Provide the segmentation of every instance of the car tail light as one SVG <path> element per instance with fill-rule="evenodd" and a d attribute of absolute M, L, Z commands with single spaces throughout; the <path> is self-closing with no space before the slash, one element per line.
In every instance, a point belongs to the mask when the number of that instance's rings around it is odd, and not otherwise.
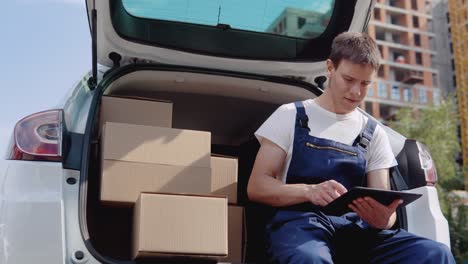
<path fill-rule="evenodd" d="M 421 168 L 424 170 L 425 174 L 426 184 L 428 185 L 432 185 L 432 186 L 436 184 L 438 179 L 435 164 L 429 151 L 425 145 L 419 142 L 416 142 L 419 150 L 419 157 L 421 164 Z"/>
<path fill-rule="evenodd" d="M 17 160 L 55 161 L 61 161 L 62 159 L 61 147 L 62 143 L 62 110 L 53 110 L 45 111 L 33 114 L 24 118 L 17 123 L 14 129 L 14 140 L 10 155 L 10 159 Z"/>

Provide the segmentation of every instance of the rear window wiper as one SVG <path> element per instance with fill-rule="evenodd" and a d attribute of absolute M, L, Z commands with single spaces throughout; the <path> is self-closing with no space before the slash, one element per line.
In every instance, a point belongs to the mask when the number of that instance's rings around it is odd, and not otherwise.
<path fill-rule="evenodd" d="M 229 24 L 225 24 L 219 23 L 216 25 L 216 28 L 223 30 L 228 30 L 232 29 L 230 25 Z"/>

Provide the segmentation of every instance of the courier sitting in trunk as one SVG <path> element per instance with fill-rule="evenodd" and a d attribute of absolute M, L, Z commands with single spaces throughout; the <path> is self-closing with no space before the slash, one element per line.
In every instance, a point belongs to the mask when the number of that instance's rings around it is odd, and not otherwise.
<path fill-rule="evenodd" d="M 272 263 L 331 263 L 335 262 L 356 263 L 455 263 L 447 246 L 429 239 L 416 236 L 401 229 L 390 230 L 396 219 L 396 209 L 401 201 L 397 200 L 386 206 L 369 197 L 359 198 L 349 205 L 353 212 L 338 216 L 327 215 L 320 209 L 353 187 L 366 185 L 374 188 L 389 189 L 389 168 L 397 165 L 385 132 L 374 120 L 368 118 L 357 110 L 358 105 L 363 101 L 379 67 L 380 56 L 376 43 L 367 34 L 348 32 L 341 34 L 334 39 L 330 58 L 326 61 L 329 83 L 323 94 L 316 99 L 281 105 L 255 133 L 261 144 L 248 185 L 248 195 L 251 200 L 278 207 L 266 226 L 268 255 Z M 298 210 L 294 205 L 304 203 L 309 205 L 307 210 Z"/>

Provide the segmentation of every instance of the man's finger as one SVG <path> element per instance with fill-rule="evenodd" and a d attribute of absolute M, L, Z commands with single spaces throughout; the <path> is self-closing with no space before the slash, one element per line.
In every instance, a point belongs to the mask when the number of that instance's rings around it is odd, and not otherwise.
<path fill-rule="evenodd" d="M 370 206 L 371 207 L 375 209 L 380 210 L 384 208 L 385 208 L 387 207 L 383 205 L 374 199 L 370 197 L 365 197 L 363 198 Z"/>
<path fill-rule="evenodd" d="M 359 208 L 353 204 L 349 204 L 348 207 L 352 209 L 352 210 L 358 214 L 358 216 L 364 220 L 368 219 L 367 218 L 367 215 Z"/>
<path fill-rule="evenodd" d="M 347 189 L 340 183 L 333 180 L 330 181 L 330 182 L 332 185 L 334 190 L 335 190 L 341 195 L 347 192 Z"/>
<path fill-rule="evenodd" d="M 334 200 L 341 196 L 341 195 L 335 188 L 334 190 L 330 190 L 329 193 L 329 194 L 333 199 Z"/>
<path fill-rule="evenodd" d="M 326 201 L 327 204 L 331 202 L 336 198 L 334 197 L 330 194 L 328 192 L 324 191 L 321 195 L 321 198 Z"/>
<path fill-rule="evenodd" d="M 400 199 L 396 199 L 398 200 L 394 200 L 388 207 L 390 210 L 395 211 L 399 205 L 403 203 L 404 202 Z"/>

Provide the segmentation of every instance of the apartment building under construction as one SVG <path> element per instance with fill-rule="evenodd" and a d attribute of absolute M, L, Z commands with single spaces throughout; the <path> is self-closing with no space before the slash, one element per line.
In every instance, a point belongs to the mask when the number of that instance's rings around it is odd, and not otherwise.
<path fill-rule="evenodd" d="M 439 103 L 440 97 L 439 71 L 433 67 L 433 57 L 437 54 L 430 42 L 436 36 L 432 31 L 432 17 L 430 3 L 424 0 L 378 0 L 373 11 L 373 15 L 368 28 L 368 32 L 377 42 L 382 58 L 382 65 L 378 73 L 378 80 L 369 91 L 367 99 L 362 107 L 369 113 L 382 120 L 392 119 L 399 108 L 404 107 L 422 108 Z"/>

